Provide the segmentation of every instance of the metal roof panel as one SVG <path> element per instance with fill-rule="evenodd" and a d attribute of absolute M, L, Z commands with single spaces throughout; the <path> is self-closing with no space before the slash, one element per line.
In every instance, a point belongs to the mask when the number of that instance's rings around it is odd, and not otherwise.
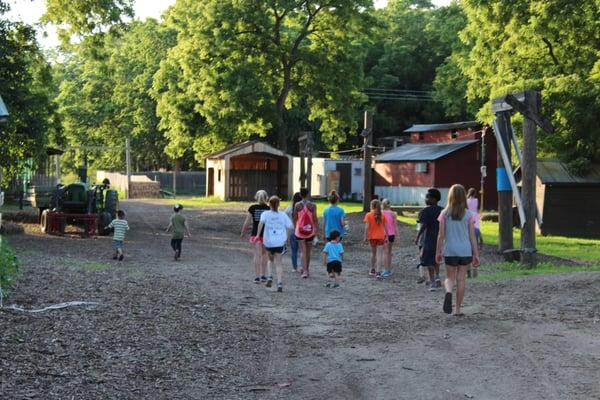
<path fill-rule="evenodd" d="M 405 161 L 431 161 L 436 160 L 461 149 L 478 142 L 477 140 L 463 140 L 465 141 L 460 141 L 437 143 L 418 143 L 420 144 L 411 143 L 400 146 L 395 149 L 389 151 L 381 154 L 375 158 L 375 161 L 382 162 Z"/>
<path fill-rule="evenodd" d="M 403 131 L 406 133 L 421 132 L 426 132 L 443 130 L 464 129 L 469 128 L 478 127 L 482 125 L 479 121 L 465 121 L 461 122 L 450 123 L 432 124 L 417 124 Z"/>

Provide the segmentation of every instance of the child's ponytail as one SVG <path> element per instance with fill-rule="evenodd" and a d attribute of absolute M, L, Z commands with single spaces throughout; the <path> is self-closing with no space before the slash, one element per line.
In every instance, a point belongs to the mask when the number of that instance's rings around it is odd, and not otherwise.
<path fill-rule="evenodd" d="M 382 214 L 381 203 L 379 200 L 375 199 L 371 201 L 371 210 L 374 211 L 376 223 L 381 225 L 382 221 Z"/>

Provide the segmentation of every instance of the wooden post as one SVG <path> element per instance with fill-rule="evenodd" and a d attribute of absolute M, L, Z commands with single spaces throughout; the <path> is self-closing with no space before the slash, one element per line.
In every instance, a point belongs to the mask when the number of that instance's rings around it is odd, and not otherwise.
<path fill-rule="evenodd" d="M 313 143 L 312 132 L 306 132 L 306 150 L 307 158 L 306 187 L 308 191 L 309 197 L 312 196 L 312 163 Z"/>
<path fill-rule="evenodd" d="M 370 204 L 372 196 L 372 154 L 371 147 L 373 140 L 373 114 L 369 111 L 365 111 L 364 116 L 364 127 L 362 135 L 364 139 L 363 146 L 363 211 L 367 213 L 370 209 Z"/>
<path fill-rule="evenodd" d="M 502 252 L 514 248 L 513 237 L 513 191 L 507 187 L 501 187 L 499 183 L 498 190 L 499 231 L 499 251 Z M 499 129 L 499 135 L 502 141 L 498 143 L 498 147 L 504 145 L 509 159 L 511 153 L 509 132 L 510 126 L 510 114 L 507 112 L 496 113 L 496 122 L 495 126 Z M 500 151 L 498 151 L 498 165 L 499 175 L 504 173 L 503 169 L 508 173 L 512 174 L 512 165 L 505 165 Z"/>
<path fill-rule="evenodd" d="M 61 156 L 62 155 L 58 154 L 54 156 L 56 159 L 56 171 L 57 181 L 57 185 L 61 183 L 61 173 L 60 160 Z"/>
<path fill-rule="evenodd" d="M 536 123 L 531 119 L 527 117 L 524 119 L 522 163 L 521 165 L 522 177 L 522 200 L 526 218 L 525 223 L 522 229 L 521 238 L 522 262 L 530 266 L 535 266 L 536 262 L 536 216 L 537 212 L 536 195 L 536 177 L 537 173 L 536 152 Z M 525 97 L 525 103 L 531 111 L 538 114 L 540 106 L 540 97 L 539 92 L 533 91 L 527 91 Z"/>
<path fill-rule="evenodd" d="M 128 199 L 130 198 L 131 176 L 131 168 L 130 139 L 126 138 L 125 148 L 126 156 L 126 171 L 127 179 L 126 198 Z"/>

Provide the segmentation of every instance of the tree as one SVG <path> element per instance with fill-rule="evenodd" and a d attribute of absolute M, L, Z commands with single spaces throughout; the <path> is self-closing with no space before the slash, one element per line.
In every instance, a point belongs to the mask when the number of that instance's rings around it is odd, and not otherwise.
<path fill-rule="evenodd" d="M 67 45 L 73 35 L 81 37 L 91 35 L 99 38 L 98 34 L 105 31 L 111 27 L 121 23 L 123 16 L 133 17 L 133 0 L 45 0 L 46 4 L 46 11 L 40 20 L 44 23 L 51 23 L 57 26 L 58 33 L 63 45 Z"/>
<path fill-rule="evenodd" d="M 56 139 L 51 136 L 60 134 L 54 115 L 54 106 L 51 100 L 52 80 L 50 69 L 35 39 L 35 32 L 32 27 L 18 23 L 12 23 L 0 18 L 0 92 L 10 112 L 10 116 L 7 122 L 0 124 L 0 166 L 4 182 L 19 172 L 19 168 L 25 158 L 41 159 L 44 155 L 46 143 Z M 6 4 L 0 1 L 0 16 L 9 9 Z"/>
<path fill-rule="evenodd" d="M 543 113 L 551 118 L 557 129 L 555 134 L 539 133 L 539 149 L 551 154 L 558 154 L 569 162 L 574 172 L 585 173 L 591 160 L 600 160 L 600 127 L 597 122 L 597 116 L 600 112 L 600 80 L 598 76 L 600 50 L 598 20 L 600 13 L 600 3 L 595 0 L 585 0 L 574 2 L 567 0 L 533 0 L 518 2 L 507 0 L 466 0 L 461 3 L 468 17 L 468 25 L 461 35 L 465 43 L 469 48 L 468 57 L 461 66 L 461 70 L 468 77 L 467 97 L 472 103 L 479 102 L 484 104 L 478 111 L 478 118 L 489 123 L 492 119 L 490 99 L 507 93 L 527 89 L 542 90 Z"/>
<path fill-rule="evenodd" d="M 433 91 L 433 85 L 438 69 L 450 55 L 458 40 L 457 33 L 462 28 L 460 7 L 456 4 L 445 7 L 436 7 L 428 0 L 390 0 L 385 8 L 376 11 L 374 15 L 377 21 L 377 27 L 372 33 L 372 42 L 365 67 L 369 87 L 387 90 Z M 376 133 L 380 136 L 398 135 L 406 128 L 415 123 L 439 122 L 445 119 L 443 102 L 423 101 L 406 101 L 373 99 L 372 103 L 375 107 L 374 124 Z"/>
<path fill-rule="evenodd" d="M 73 47 L 74 53 L 68 54 L 66 62 L 59 67 L 61 84 L 58 100 L 66 135 L 72 145 L 100 145 L 116 147 L 123 146 L 126 138 L 132 138 L 132 154 L 134 166 L 144 169 L 154 169 L 167 165 L 167 159 L 164 150 L 166 144 L 163 132 L 158 128 L 159 120 L 156 114 L 156 103 L 150 95 L 155 74 L 169 47 L 173 46 L 175 41 L 174 32 L 167 30 L 152 18 L 143 22 L 135 21 L 103 36 L 104 41 L 101 47 L 94 46 L 94 56 L 90 55 L 89 44 L 85 42 Z M 111 168 L 124 168 L 124 152 L 121 148 L 109 151 L 86 151 L 87 155 L 98 167 Z"/>
<path fill-rule="evenodd" d="M 346 132 L 356 127 L 354 108 L 365 99 L 359 92 L 362 79 L 362 48 L 358 40 L 362 27 L 360 22 L 365 10 L 371 6 L 371 0 L 333 0 L 321 2 L 302 0 L 273 0 L 258 2 L 247 0 L 211 0 L 200 2 L 189 0 L 179 0 L 168 14 L 167 25 L 178 31 L 178 42 L 162 65 L 155 84 L 158 112 L 163 121 L 168 120 L 168 136 L 175 142 L 180 142 L 179 136 L 188 138 L 192 133 L 199 158 L 206 153 L 205 149 L 246 138 L 252 135 L 269 136 L 283 149 L 287 149 L 289 136 L 289 110 L 304 101 L 309 105 L 309 118 L 321 132 L 323 140 L 334 147 L 345 141 Z M 191 109 L 194 117 L 180 111 Z M 202 127 L 190 125 L 202 122 Z"/>

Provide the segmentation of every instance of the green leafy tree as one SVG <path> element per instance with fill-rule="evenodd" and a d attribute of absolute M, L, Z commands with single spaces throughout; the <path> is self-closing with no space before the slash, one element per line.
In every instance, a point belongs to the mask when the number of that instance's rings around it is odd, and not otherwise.
<path fill-rule="evenodd" d="M 55 107 L 51 100 L 52 80 L 51 71 L 35 39 L 35 32 L 32 27 L 19 23 L 12 23 L 2 18 L 2 14 L 8 10 L 6 3 L 0 1 L 0 93 L 10 112 L 8 120 L 0 125 L 0 167 L 3 172 L 2 177 L 4 181 L 18 173 L 24 159 L 31 158 L 38 160 L 44 157 L 46 144 L 60 134 L 53 111 Z"/>
<path fill-rule="evenodd" d="M 124 16 L 133 17 L 133 0 L 45 0 L 46 6 L 46 11 L 40 20 L 44 23 L 51 23 L 57 26 L 58 33 L 63 45 L 67 45 L 70 41 L 71 37 L 75 35 L 80 37 L 92 35 L 92 37 L 99 38 L 97 35 L 122 22 Z"/>
<path fill-rule="evenodd" d="M 539 133 L 539 144 L 542 151 L 559 155 L 570 162 L 575 172 L 584 173 L 592 160 L 600 160 L 600 127 L 597 122 L 597 116 L 600 112 L 600 100 L 599 57 L 600 51 L 598 17 L 600 13 L 600 3 L 596 0 L 584 0 L 575 2 L 566 0 L 532 0 L 517 2 L 509 0 L 463 0 L 462 5 L 468 18 L 468 25 L 461 35 L 469 49 L 468 56 L 461 65 L 461 70 L 468 79 L 467 97 L 471 103 L 483 103 L 478 112 L 478 118 L 489 123 L 493 117 L 490 106 L 490 99 L 511 92 L 528 89 L 536 89 L 542 92 L 543 113 L 551 118 L 558 131 L 554 134 Z"/>
<path fill-rule="evenodd" d="M 355 107 L 365 99 L 361 94 L 363 48 L 359 40 L 364 10 L 371 6 L 371 0 L 332 0 L 328 1 L 284 0 L 255 1 L 213 0 L 205 1 L 179 0 L 168 14 L 167 25 L 178 31 L 178 42 L 162 65 L 155 84 L 159 115 L 170 139 L 169 152 L 174 156 L 181 154 L 188 140 L 192 139 L 199 159 L 210 149 L 254 135 L 269 136 L 284 150 L 291 136 L 289 111 L 305 101 L 308 106 L 308 117 L 320 131 L 324 141 L 334 147 L 344 142 L 346 132 L 356 127 Z"/>
<path fill-rule="evenodd" d="M 372 33 L 372 42 L 365 66 L 369 87 L 390 91 L 399 90 L 433 92 L 434 82 L 438 69 L 450 55 L 458 40 L 457 32 L 464 27 L 461 9 L 456 3 L 446 7 L 436 7 L 428 0 L 390 0 L 385 8 L 376 11 L 374 15 L 377 21 L 377 27 Z M 371 102 L 375 107 L 374 126 L 377 136 L 399 135 L 407 127 L 415 123 L 439 122 L 446 119 L 444 112 L 443 100 L 446 96 L 435 98 L 441 102 L 419 100 L 415 101 L 373 98 Z M 464 113 L 459 111 L 458 115 L 449 115 L 449 117 L 462 117 Z"/>
<path fill-rule="evenodd" d="M 59 69 L 61 83 L 58 101 L 66 135 L 73 146 L 106 146 L 115 148 L 111 150 L 83 150 L 78 152 L 79 156 L 75 161 L 81 163 L 84 153 L 97 167 L 124 169 L 124 154 L 123 147 L 126 138 L 131 138 L 133 163 L 137 169 L 154 169 L 167 165 L 168 160 L 164 150 L 166 143 L 163 133 L 158 126 L 159 120 L 156 114 L 156 103 L 150 95 L 155 74 L 169 47 L 175 44 L 174 32 L 167 30 L 152 18 L 142 22 L 136 21 L 122 27 L 119 31 L 105 35 L 102 47 L 95 47 L 93 57 L 89 51 L 89 42 L 73 47 L 76 51 L 68 55 L 66 62 Z"/>

